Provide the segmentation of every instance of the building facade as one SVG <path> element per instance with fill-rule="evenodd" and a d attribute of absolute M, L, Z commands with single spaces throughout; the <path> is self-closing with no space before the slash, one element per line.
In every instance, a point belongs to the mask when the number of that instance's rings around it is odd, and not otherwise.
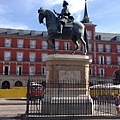
<path fill-rule="evenodd" d="M 47 56 L 48 55 L 53 53 L 53 50 L 49 48 L 49 50 L 45 40 L 47 33 L 46 31 L 21 30 L 0 28 L 0 88 L 5 89 L 9 89 L 13 87 L 14 86 L 25 86 L 27 85 L 27 81 L 29 78 L 40 79 L 44 79 L 45 81 L 46 73 L 46 66 L 44 62 L 44 61 Z M 112 83 L 119 84 L 120 82 L 120 34 L 110 33 L 99 33 L 95 31 L 95 29 L 96 25 L 91 22 L 88 16 L 87 8 L 87 4 L 85 2 L 85 7 L 84 16 L 82 21 L 86 27 L 87 29 L 88 38 L 89 42 L 89 50 L 88 54 L 91 59 L 93 60 L 91 65 L 90 66 L 89 74 L 90 78 L 90 84 L 97 84 Z M 71 40 L 67 40 L 57 39 L 55 45 L 56 43 L 56 50 L 57 54 L 71 54 L 71 52 L 75 47 Z M 80 55 L 83 54 L 83 50 L 84 48 L 81 42 L 80 41 L 80 46 L 76 53 L 76 54 Z"/>

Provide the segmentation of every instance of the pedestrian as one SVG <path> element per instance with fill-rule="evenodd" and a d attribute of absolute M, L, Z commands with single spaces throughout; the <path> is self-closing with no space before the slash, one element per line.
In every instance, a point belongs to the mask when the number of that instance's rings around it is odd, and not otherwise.
<path fill-rule="evenodd" d="M 120 93 L 119 95 L 115 95 L 115 102 L 117 114 L 119 117 L 120 113 Z"/>

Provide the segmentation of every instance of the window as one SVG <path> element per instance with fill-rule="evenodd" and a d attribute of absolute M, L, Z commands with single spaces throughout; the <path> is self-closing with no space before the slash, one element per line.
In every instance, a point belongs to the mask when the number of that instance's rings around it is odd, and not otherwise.
<path fill-rule="evenodd" d="M 47 58 L 47 53 L 42 53 L 42 62 L 46 60 L 45 59 Z"/>
<path fill-rule="evenodd" d="M 120 66 L 120 55 L 118 58 L 118 63 Z"/>
<path fill-rule="evenodd" d="M 120 53 L 120 45 L 117 45 L 117 52 Z"/>
<path fill-rule="evenodd" d="M 29 75 L 35 75 L 35 66 L 29 66 Z"/>
<path fill-rule="evenodd" d="M 68 42 L 64 42 L 64 49 L 66 50 L 70 50 L 70 43 Z"/>
<path fill-rule="evenodd" d="M 10 66 L 5 66 L 7 65 L 3 66 L 3 75 L 9 75 L 10 73 Z"/>
<path fill-rule="evenodd" d="M 30 40 L 30 48 L 36 48 L 36 40 Z"/>
<path fill-rule="evenodd" d="M 55 42 L 55 45 L 57 51 L 59 48 L 59 42 Z"/>
<path fill-rule="evenodd" d="M 22 66 L 17 66 L 16 69 L 16 75 L 22 75 Z"/>
<path fill-rule="evenodd" d="M 104 56 L 98 56 L 99 62 L 99 64 L 104 64 Z"/>
<path fill-rule="evenodd" d="M 46 67 L 42 67 L 42 75 L 46 75 Z"/>
<path fill-rule="evenodd" d="M 111 56 L 106 56 L 106 64 L 111 64 Z"/>
<path fill-rule="evenodd" d="M 36 54 L 34 52 L 30 52 L 32 53 L 29 53 L 29 60 L 32 62 L 34 62 L 36 58 Z"/>
<path fill-rule="evenodd" d="M 111 52 L 110 49 L 110 45 L 106 45 L 106 52 Z"/>
<path fill-rule="evenodd" d="M 17 61 L 23 61 L 23 52 L 17 52 Z"/>
<path fill-rule="evenodd" d="M 5 47 L 11 47 L 11 39 L 5 39 Z"/>
<path fill-rule="evenodd" d="M 105 69 L 101 68 L 99 70 L 99 77 L 104 77 L 104 70 Z"/>
<path fill-rule="evenodd" d="M 88 30 L 87 31 L 88 40 L 91 40 L 92 38 L 92 31 Z"/>
<path fill-rule="evenodd" d="M 42 49 L 47 49 L 48 47 L 47 42 L 46 41 L 42 41 Z"/>
<path fill-rule="evenodd" d="M 92 68 L 90 68 L 89 70 L 89 74 L 91 77 L 92 73 Z"/>
<path fill-rule="evenodd" d="M 89 44 L 89 51 L 92 51 L 92 44 Z"/>
<path fill-rule="evenodd" d="M 11 57 L 11 52 L 4 52 L 4 60 L 6 61 L 10 61 Z"/>
<path fill-rule="evenodd" d="M 103 44 L 98 44 L 98 52 L 103 52 Z"/>
<path fill-rule="evenodd" d="M 22 39 L 18 39 L 17 42 L 17 47 L 19 48 L 23 48 L 23 40 Z"/>

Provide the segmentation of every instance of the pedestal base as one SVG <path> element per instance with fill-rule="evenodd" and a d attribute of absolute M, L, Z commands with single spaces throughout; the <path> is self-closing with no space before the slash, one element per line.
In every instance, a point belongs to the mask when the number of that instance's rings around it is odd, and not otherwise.
<path fill-rule="evenodd" d="M 50 102 L 49 100 L 47 101 L 47 99 L 48 98 L 43 98 L 45 99 L 46 99 L 46 100 L 44 100 L 43 99 L 42 106 L 42 114 L 57 115 L 92 115 L 93 113 L 93 102 L 90 96 L 88 95 L 81 95 L 78 97 L 55 97 L 51 98 Z"/>

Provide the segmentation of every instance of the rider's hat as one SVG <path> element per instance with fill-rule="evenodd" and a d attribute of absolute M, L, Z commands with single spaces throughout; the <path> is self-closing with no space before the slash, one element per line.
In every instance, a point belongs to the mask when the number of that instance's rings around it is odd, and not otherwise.
<path fill-rule="evenodd" d="M 64 0 L 63 3 L 64 6 L 69 5 L 67 4 L 69 3 Z"/>

